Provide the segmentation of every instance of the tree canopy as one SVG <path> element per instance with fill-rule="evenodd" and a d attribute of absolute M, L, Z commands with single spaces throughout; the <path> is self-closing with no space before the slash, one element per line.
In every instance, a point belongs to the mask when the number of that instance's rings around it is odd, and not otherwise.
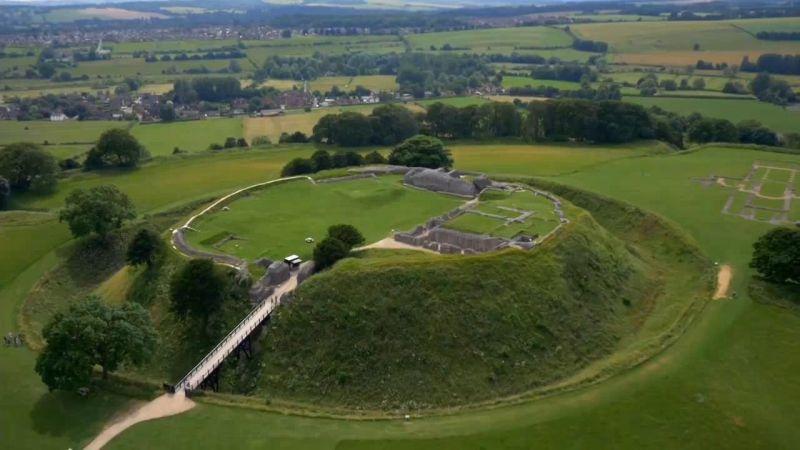
<path fill-rule="evenodd" d="M 85 163 L 86 167 L 90 169 L 96 169 L 109 166 L 126 167 L 135 167 L 146 154 L 145 149 L 129 131 L 122 129 L 111 129 L 104 132 L 100 137 L 96 145 L 88 153 Z"/>
<path fill-rule="evenodd" d="M 393 149 L 389 156 L 388 160 L 390 164 L 414 167 L 425 167 L 429 168 L 450 167 L 453 162 L 450 152 L 446 149 L 441 141 L 434 137 L 418 135 L 408 139 Z"/>
<path fill-rule="evenodd" d="M 124 221 L 132 219 L 136 217 L 134 205 L 128 196 L 113 185 L 102 185 L 87 189 L 75 189 L 65 198 L 65 207 L 61 210 L 59 220 L 67 223 L 74 237 L 83 236 L 93 232 L 103 239 L 112 231 L 120 228 Z"/>
<path fill-rule="evenodd" d="M 784 227 L 780 227 L 771 230 L 762 236 L 755 242 L 753 256 L 749 266 L 758 271 L 761 276 L 773 282 L 784 283 L 790 280 L 800 283 L 800 229 L 792 229 Z"/>
<path fill-rule="evenodd" d="M 35 144 L 22 142 L 9 144 L 0 150 L 0 175 L 8 181 L 11 189 L 22 191 L 32 191 L 40 193 L 52 192 L 56 185 L 59 168 L 55 158 Z"/>
<path fill-rule="evenodd" d="M 313 253 L 313 258 L 316 270 L 323 270 L 333 265 L 339 260 L 346 257 L 349 253 L 350 249 L 348 245 L 336 238 L 328 236 L 316 244 Z"/>
<path fill-rule="evenodd" d="M 137 232 L 129 244 L 126 255 L 127 262 L 132 265 L 138 265 L 145 264 L 149 267 L 153 266 L 163 254 L 165 250 L 165 245 L 158 233 L 149 229 L 145 228 Z"/>
<path fill-rule="evenodd" d="M 11 189 L 10 184 L 6 178 L 0 176 L 0 211 L 5 210 L 8 206 Z"/>
<path fill-rule="evenodd" d="M 170 293 L 173 311 L 182 316 L 191 316 L 205 320 L 220 309 L 225 298 L 228 285 L 228 280 L 222 270 L 216 267 L 211 259 L 193 259 L 189 261 L 174 274 L 170 284 Z"/>
<path fill-rule="evenodd" d="M 156 334 L 147 311 L 135 303 L 127 303 L 121 306 L 113 306 L 105 304 L 96 296 L 92 296 L 72 306 L 64 313 L 58 312 L 43 329 L 43 336 L 46 341 L 46 346 L 43 352 L 38 356 L 35 369 L 49 389 L 75 389 L 89 384 L 94 365 L 101 366 L 104 378 L 110 372 L 116 370 L 124 361 L 139 365 L 151 356 L 156 342 Z"/>
<path fill-rule="evenodd" d="M 345 244 L 350 248 L 363 244 L 366 241 L 360 231 L 353 226 L 348 224 L 339 224 L 328 227 L 328 236 L 339 240 Z"/>

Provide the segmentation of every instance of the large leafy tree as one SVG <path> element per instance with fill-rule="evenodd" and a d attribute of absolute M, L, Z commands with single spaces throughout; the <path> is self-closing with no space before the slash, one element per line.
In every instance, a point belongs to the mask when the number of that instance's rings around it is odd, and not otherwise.
<path fill-rule="evenodd" d="M 138 141 L 129 131 L 122 129 L 112 129 L 104 132 L 100 137 L 95 147 L 91 149 L 87 156 L 85 163 L 87 168 L 94 169 L 110 166 L 125 167 L 135 167 L 146 154 L 144 147 Z"/>
<path fill-rule="evenodd" d="M 398 146 L 393 149 L 388 158 L 390 164 L 401 165 L 413 167 L 425 167 L 429 168 L 450 167 L 453 162 L 450 153 L 439 139 L 429 136 L 419 135 L 408 139 Z"/>
<path fill-rule="evenodd" d="M 365 242 L 365 239 L 358 229 L 351 225 L 347 224 L 339 224 L 328 227 L 328 236 L 337 239 L 345 244 L 350 248 L 352 248 Z"/>
<path fill-rule="evenodd" d="M 413 114 L 408 108 L 395 104 L 387 104 L 375 108 L 370 116 L 373 127 L 373 137 L 374 143 L 382 145 L 394 145 L 419 133 L 419 125 Z"/>
<path fill-rule="evenodd" d="M 19 191 L 50 192 L 56 187 L 56 179 L 59 169 L 55 158 L 35 144 L 22 142 L 10 144 L 0 150 L 0 175 L 8 180 L 11 188 Z"/>
<path fill-rule="evenodd" d="M 98 364 L 102 369 L 104 378 L 123 363 L 141 364 L 151 356 L 156 343 L 156 333 L 151 323 L 149 315 L 139 304 L 129 303 L 118 307 L 105 304 L 97 296 L 91 296 L 72 306 L 65 313 L 57 313 L 43 329 L 43 335 L 47 344 L 44 350 L 38 357 L 35 369 L 49 389 L 74 389 L 86 385 L 90 380 L 93 367 Z"/>
<path fill-rule="evenodd" d="M 759 238 L 754 245 L 754 251 L 750 266 L 758 271 L 760 275 L 771 281 L 783 283 L 789 280 L 800 282 L 800 230 L 782 227 L 773 229 Z"/>
<path fill-rule="evenodd" d="M 215 267 L 214 263 L 209 259 L 194 259 L 189 261 L 173 275 L 170 286 L 170 292 L 173 310 L 181 316 L 191 316 L 205 320 L 220 309 L 227 293 L 229 280 L 221 270 Z"/>
<path fill-rule="evenodd" d="M 350 247 L 346 244 L 338 239 L 329 236 L 318 243 L 315 247 L 313 253 L 313 258 L 316 270 L 323 270 L 333 265 L 339 260 L 346 257 L 349 253 Z"/>
<path fill-rule="evenodd" d="M 125 220 L 133 219 L 136 215 L 134 206 L 129 197 L 113 185 L 101 185 L 87 190 L 77 189 L 71 192 L 65 200 L 65 206 L 60 213 L 60 220 L 66 222 L 74 236 L 79 237 L 93 232 L 104 239 L 111 231 L 120 228 Z"/>
<path fill-rule="evenodd" d="M 126 258 L 129 264 L 134 265 L 146 264 L 148 267 L 152 267 L 159 259 L 163 254 L 165 250 L 165 245 L 163 241 L 157 233 L 149 229 L 144 228 L 137 232 L 129 244 L 127 251 Z"/>

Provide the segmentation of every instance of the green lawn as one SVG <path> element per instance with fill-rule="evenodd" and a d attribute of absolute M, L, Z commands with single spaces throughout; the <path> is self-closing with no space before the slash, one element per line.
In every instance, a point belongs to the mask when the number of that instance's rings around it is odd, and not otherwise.
<path fill-rule="evenodd" d="M 114 128 L 126 128 L 130 125 L 126 122 L 112 121 L 67 121 L 61 122 L 39 121 L 0 121 L 0 145 L 21 141 L 27 141 L 42 144 L 46 141 L 52 144 L 85 143 L 94 143 L 103 131 Z"/>
<path fill-rule="evenodd" d="M 275 259 L 294 253 L 309 259 L 314 245 L 303 241 L 309 236 L 318 241 L 324 238 L 329 226 L 340 223 L 352 224 L 361 231 L 368 244 L 389 235 L 392 230 L 407 230 L 459 205 L 462 201 L 456 198 L 403 187 L 399 177 L 392 176 L 340 182 L 314 184 L 304 181 L 296 181 L 266 188 L 229 204 L 230 211 L 218 211 L 195 222 L 192 227 L 199 231 L 188 233 L 190 241 L 196 245 L 212 251 L 229 253 L 250 260 L 263 256 Z M 231 240 L 221 246 L 215 246 L 222 238 L 233 235 L 242 240 Z"/>
<path fill-rule="evenodd" d="M 529 191 L 506 193 L 497 191 L 484 194 L 474 211 L 466 213 L 447 222 L 444 226 L 452 229 L 474 233 L 485 234 L 507 238 L 512 238 L 520 233 L 535 237 L 536 236 L 542 237 L 557 227 L 559 223 L 559 218 L 554 209 L 553 203 L 544 197 L 538 196 Z M 522 222 L 506 223 L 511 219 L 520 216 L 524 212 L 530 212 L 534 214 Z M 477 212 L 489 214 L 489 216 L 476 213 Z M 517 211 L 507 209 L 511 208 Z"/>
<path fill-rule="evenodd" d="M 213 119 L 179 122 L 138 125 L 133 128 L 132 133 L 148 150 L 152 156 L 170 155 L 176 146 L 183 151 L 193 152 L 207 150 L 210 144 L 214 143 L 222 145 L 227 137 L 243 138 L 243 126 L 241 118 L 218 118 Z"/>
<path fill-rule="evenodd" d="M 756 120 L 777 131 L 785 133 L 790 132 L 800 132 L 800 112 L 788 110 L 776 105 L 755 100 L 705 99 L 654 97 L 625 97 L 624 100 L 647 107 L 658 106 L 666 110 L 685 115 L 697 112 L 705 116 L 727 119 L 735 123 L 745 120 Z"/>

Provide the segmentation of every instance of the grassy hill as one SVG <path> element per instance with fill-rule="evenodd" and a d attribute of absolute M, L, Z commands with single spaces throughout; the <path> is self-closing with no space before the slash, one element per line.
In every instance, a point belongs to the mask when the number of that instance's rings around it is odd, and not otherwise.
<path fill-rule="evenodd" d="M 655 291 L 657 281 L 648 274 L 647 264 L 583 211 L 575 211 L 576 219 L 562 230 L 559 236 L 531 253 L 515 250 L 470 257 L 450 257 L 378 251 L 347 260 L 301 287 L 292 302 L 280 310 L 264 342 L 263 365 L 259 391 L 269 397 L 325 405 L 405 411 L 473 403 L 516 394 L 560 380 L 613 351 L 621 337 L 634 331 L 640 322 L 637 317 L 650 308 L 650 300 L 640 293 Z"/>

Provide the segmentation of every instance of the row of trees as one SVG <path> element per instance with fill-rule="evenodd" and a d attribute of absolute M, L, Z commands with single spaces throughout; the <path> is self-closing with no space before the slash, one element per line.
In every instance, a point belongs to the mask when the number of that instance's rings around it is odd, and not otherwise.
<path fill-rule="evenodd" d="M 310 174 L 325 170 L 348 167 L 353 167 L 368 164 L 385 164 L 387 161 L 379 152 L 375 151 L 371 152 L 364 156 L 354 151 L 340 151 L 336 152 L 332 155 L 325 150 L 318 150 L 309 158 L 296 158 L 288 162 L 282 169 L 281 175 L 285 177 L 290 176 Z"/>
<path fill-rule="evenodd" d="M 392 145 L 419 133 L 419 124 L 411 111 L 403 106 L 394 104 L 388 104 L 377 107 L 367 116 L 357 112 L 349 111 L 338 114 L 329 114 L 322 117 L 314 127 L 312 137 L 313 141 L 352 147 L 370 145 Z"/>
<path fill-rule="evenodd" d="M 588 66 L 576 64 L 556 64 L 554 65 L 544 65 L 536 67 L 531 71 L 531 77 L 537 79 L 558 80 L 576 82 L 592 82 L 597 80 L 597 73 Z"/>
<path fill-rule="evenodd" d="M 800 74 L 800 55 L 785 55 L 770 53 L 766 53 L 759 56 L 756 62 L 752 63 L 746 55 L 740 65 L 740 70 L 751 72 L 766 72 L 776 74 L 789 74 L 796 75 Z"/>

